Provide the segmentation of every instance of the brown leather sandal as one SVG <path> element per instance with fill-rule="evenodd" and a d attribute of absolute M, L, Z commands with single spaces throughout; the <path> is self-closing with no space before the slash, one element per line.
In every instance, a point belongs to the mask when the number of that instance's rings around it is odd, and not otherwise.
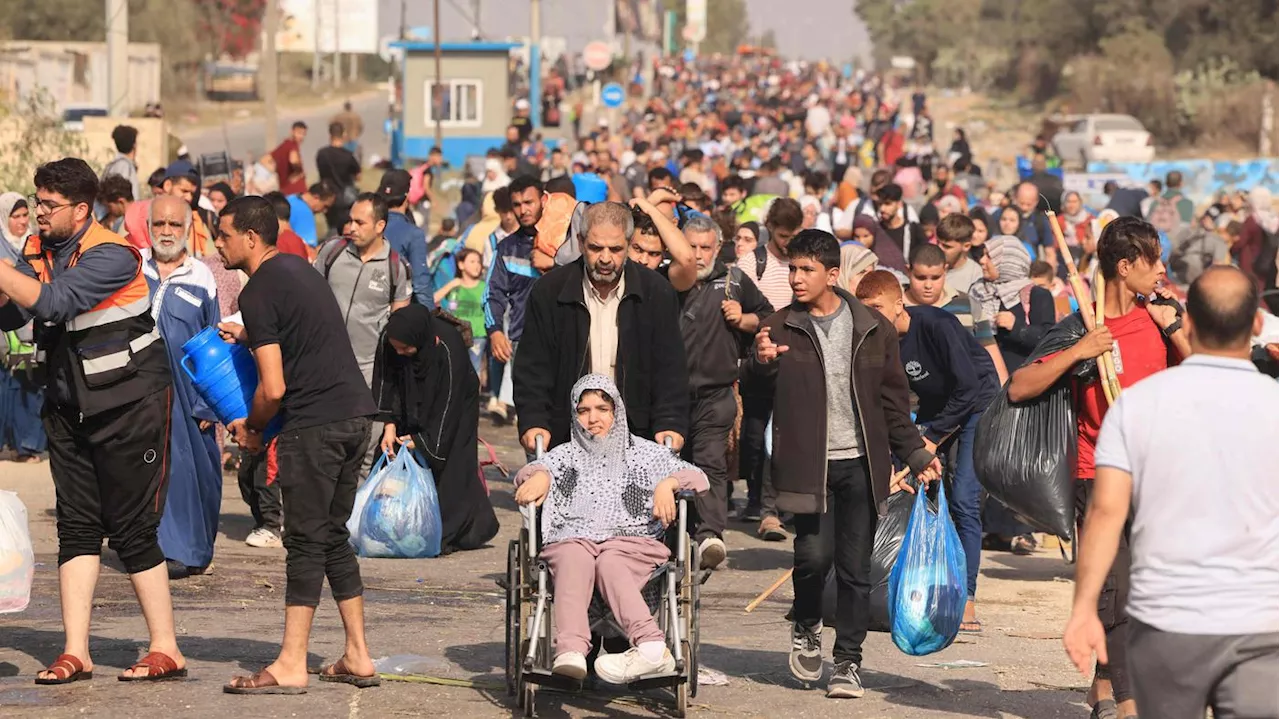
<path fill-rule="evenodd" d="M 178 668 L 175 660 L 167 655 L 160 652 L 151 652 L 128 669 L 135 672 L 140 669 L 146 669 L 148 674 L 142 675 L 126 676 L 122 674 L 118 676 L 118 680 L 124 682 L 155 681 L 163 681 L 186 678 L 188 674 L 187 668 Z"/>
<path fill-rule="evenodd" d="M 353 674 L 347 669 L 343 660 L 339 659 L 338 661 L 326 667 L 322 668 L 318 676 L 321 681 L 340 683 L 346 683 L 359 688 L 367 688 L 379 686 L 381 682 L 381 678 L 376 672 L 372 675 L 364 676 Z"/>
<path fill-rule="evenodd" d="M 242 695 L 268 694 L 281 695 L 298 695 L 307 693 L 307 687 L 281 686 L 269 671 L 265 669 L 250 677 L 237 676 L 233 678 L 230 683 L 223 686 L 224 693 Z"/>
<path fill-rule="evenodd" d="M 93 671 L 85 671 L 83 663 L 79 658 L 69 654 L 62 654 L 43 671 L 55 674 L 54 677 L 41 677 L 37 675 L 35 679 L 35 685 L 58 685 L 67 684 L 79 681 L 92 679 Z"/>

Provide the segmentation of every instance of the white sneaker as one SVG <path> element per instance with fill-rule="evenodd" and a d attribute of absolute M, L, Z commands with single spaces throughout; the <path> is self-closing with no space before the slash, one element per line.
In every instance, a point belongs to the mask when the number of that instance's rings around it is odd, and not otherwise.
<path fill-rule="evenodd" d="M 621 654 L 607 654 L 599 656 L 595 663 L 595 670 L 600 679 L 608 683 L 622 685 L 650 676 L 674 673 L 676 664 L 668 648 L 664 648 L 663 656 L 660 662 L 654 663 L 647 661 L 637 648 L 633 647 Z"/>
<path fill-rule="evenodd" d="M 281 536 L 274 531 L 265 527 L 260 527 L 255 529 L 246 537 L 245 542 L 247 545 L 258 548 L 278 548 L 283 546 Z"/>
<path fill-rule="evenodd" d="M 569 651 L 558 654 L 553 661 L 552 674 L 568 677 L 580 681 L 586 678 L 587 670 L 586 659 L 583 654 L 573 651 Z"/>
<path fill-rule="evenodd" d="M 725 561 L 727 554 L 727 550 L 724 542 L 719 538 L 712 536 L 704 539 L 699 545 L 700 565 L 701 569 L 706 570 L 714 570 Z"/>

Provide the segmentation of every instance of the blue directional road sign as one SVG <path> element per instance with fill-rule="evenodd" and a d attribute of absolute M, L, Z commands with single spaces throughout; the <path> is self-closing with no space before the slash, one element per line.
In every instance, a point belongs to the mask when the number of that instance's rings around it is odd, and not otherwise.
<path fill-rule="evenodd" d="M 623 87 L 617 83 L 607 83 L 601 90 L 601 100 L 605 107 L 610 108 L 616 108 L 621 106 L 625 99 L 625 95 Z"/>

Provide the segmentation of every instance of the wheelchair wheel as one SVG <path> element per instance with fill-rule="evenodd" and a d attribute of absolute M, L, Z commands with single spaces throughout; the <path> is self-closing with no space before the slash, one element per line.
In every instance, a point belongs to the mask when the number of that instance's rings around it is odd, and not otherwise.
<path fill-rule="evenodd" d="M 536 685 L 526 683 L 520 693 L 519 704 L 523 711 L 523 717 L 535 717 Z"/>
<path fill-rule="evenodd" d="M 521 544 L 517 539 L 509 542 L 506 579 L 506 608 L 505 663 L 506 683 L 508 696 L 515 696 L 519 686 L 519 677 L 521 668 L 520 649 L 522 643 L 521 600 L 522 593 Z"/>
<path fill-rule="evenodd" d="M 697 546 L 691 538 L 685 564 L 685 571 L 681 585 L 682 618 L 681 625 L 683 639 L 682 654 L 685 660 L 686 684 L 690 696 L 696 697 L 697 691 L 700 591 L 702 570 L 697 567 L 698 555 Z"/>

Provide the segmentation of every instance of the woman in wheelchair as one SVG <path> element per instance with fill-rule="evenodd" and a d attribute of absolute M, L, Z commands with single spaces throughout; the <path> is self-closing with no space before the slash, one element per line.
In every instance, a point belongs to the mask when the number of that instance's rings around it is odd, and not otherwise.
<path fill-rule="evenodd" d="M 625 409 L 613 380 L 593 373 L 578 380 L 570 394 L 577 421 L 571 423 L 572 441 L 557 447 L 520 470 L 515 477 L 517 503 L 541 505 L 542 556 L 554 579 L 555 673 L 581 680 L 587 675 L 586 656 L 592 646 L 588 613 L 594 590 L 599 591 L 632 645 L 626 653 L 601 655 L 595 663 L 596 674 L 604 681 L 622 685 L 648 676 L 674 672 L 676 663 L 641 593 L 654 570 L 670 558 L 670 549 L 660 541 L 664 528 L 677 520 L 676 491 L 683 490 L 706 491 L 709 482 L 701 470 L 676 458 L 669 449 L 629 433 Z"/>

